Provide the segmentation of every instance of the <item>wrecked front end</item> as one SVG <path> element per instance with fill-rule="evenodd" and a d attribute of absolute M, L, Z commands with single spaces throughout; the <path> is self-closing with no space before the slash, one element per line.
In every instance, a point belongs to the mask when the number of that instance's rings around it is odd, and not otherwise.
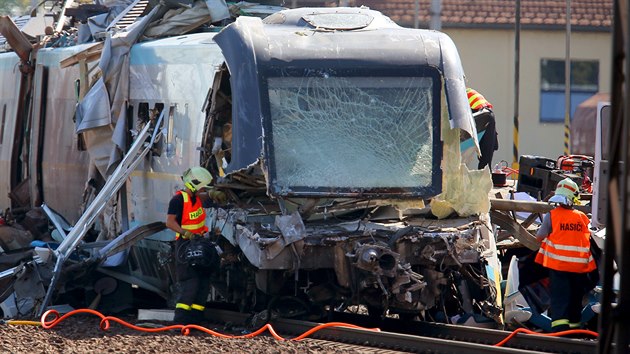
<path fill-rule="evenodd" d="M 304 221 L 297 212 L 282 216 L 256 216 L 241 210 L 219 211 L 216 226 L 223 229 L 224 236 L 233 247 L 222 247 L 227 250 L 222 267 L 232 270 L 221 279 L 229 297 L 239 300 L 241 305 L 254 307 L 255 292 L 250 292 L 251 299 L 241 298 L 234 294 L 247 289 L 246 282 L 238 284 L 234 279 L 255 281 L 256 287 L 271 298 L 294 297 L 309 304 L 309 309 L 324 309 L 328 306 L 343 310 L 353 305 L 365 305 L 372 316 L 386 313 L 435 321 L 455 321 L 468 315 L 479 314 L 500 323 L 493 247 L 488 241 L 492 234 L 487 225 L 476 217 L 437 220 L 426 210 L 421 209 L 398 220 L 396 209 L 385 206 L 359 210 L 364 213 L 382 210 L 382 215 L 362 218 L 356 212 L 350 222 L 329 213 L 331 220 Z"/>
<path fill-rule="evenodd" d="M 217 177 L 216 187 L 226 192 L 231 207 L 217 209 L 212 216 L 211 228 L 221 237 L 222 261 L 211 282 L 222 297 L 245 308 L 256 308 L 264 297 L 267 307 L 288 315 L 347 309 L 353 305 L 364 305 L 372 315 L 393 314 L 443 322 L 500 324 L 499 265 L 488 216 L 491 181 L 487 171 L 469 171 L 461 164 L 460 133 L 476 136 L 466 98 L 463 73 L 455 47 L 448 36 L 435 32 L 399 28 L 379 13 L 364 9 L 347 9 L 333 13 L 326 10 L 301 9 L 281 12 L 262 21 L 243 17 L 215 37 L 226 59 L 228 80 L 214 85 L 208 117 L 212 121 L 205 136 L 215 137 L 204 141 L 205 164 Z M 224 113 L 227 102 L 231 103 L 232 116 L 226 121 Z M 230 101 L 217 98 L 231 95 Z"/>

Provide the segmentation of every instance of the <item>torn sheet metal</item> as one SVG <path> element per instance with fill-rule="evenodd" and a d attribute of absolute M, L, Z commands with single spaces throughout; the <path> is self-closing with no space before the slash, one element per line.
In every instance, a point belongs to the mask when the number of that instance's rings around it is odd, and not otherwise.
<path fill-rule="evenodd" d="M 102 76 L 98 83 L 92 87 L 84 99 L 77 105 L 76 120 L 76 132 L 80 133 L 87 130 L 110 124 L 126 124 L 125 116 L 129 92 L 129 59 L 128 54 L 133 44 L 138 40 L 153 17 L 160 9 L 159 4 L 145 17 L 126 28 L 126 31 L 118 32 L 112 36 L 108 35 L 103 48 L 99 65 Z M 101 174 L 105 176 L 112 171 L 114 166 L 120 159 L 126 148 L 123 136 L 114 136 L 111 155 L 107 166 L 97 165 Z M 109 98 L 110 108 L 108 112 L 103 112 L 103 103 L 95 102 L 97 100 L 103 100 L 105 96 Z M 124 131 L 127 129 L 117 129 L 117 131 Z"/>
<path fill-rule="evenodd" d="M 81 102 L 77 106 L 76 116 L 78 121 L 76 132 L 80 133 L 86 130 L 100 127 L 112 124 L 110 112 L 111 106 L 108 92 L 103 78 L 102 77 L 97 80 Z"/>
<path fill-rule="evenodd" d="M 247 227 L 236 225 L 236 232 L 235 237 L 241 250 L 251 264 L 259 269 L 291 269 L 294 264 L 291 249 L 286 247 L 283 237 L 280 234 L 275 237 L 262 237 L 257 233 Z"/>
<path fill-rule="evenodd" d="M 227 4 L 225 0 L 205 0 L 206 5 L 208 9 L 212 22 L 217 22 L 226 19 L 230 18 L 230 12 Z"/>
<path fill-rule="evenodd" d="M 169 10 L 161 19 L 150 24 L 144 34 L 144 36 L 151 37 L 165 37 L 184 34 L 198 27 L 203 24 L 216 21 L 210 16 L 210 12 L 205 2 L 201 1 L 198 1 L 193 4 L 193 7 L 189 8 L 183 7 Z"/>
<path fill-rule="evenodd" d="M 302 219 L 299 213 L 296 211 L 290 215 L 278 215 L 275 220 L 275 224 L 280 230 L 284 239 L 286 245 L 290 244 L 303 239 L 306 235 L 305 227 Z"/>
<path fill-rule="evenodd" d="M 93 40 L 97 36 L 105 33 L 106 30 L 115 18 L 127 8 L 133 1 L 131 0 L 127 0 L 125 1 L 119 1 L 115 4 L 108 5 L 108 12 L 103 14 L 96 15 L 88 18 L 86 24 L 79 24 L 79 29 L 78 44 L 85 43 Z"/>
<path fill-rule="evenodd" d="M 261 18 L 265 18 L 279 11 L 287 9 L 285 7 L 279 6 L 269 5 L 265 5 L 257 3 L 244 1 L 240 1 L 237 3 L 230 3 L 229 10 L 233 17 L 237 17 L 242 15 L 259 17 Z"/>
<path fill-rule="evenodd" d="M 30 60 L 30 54 L 33 48 L 25 35 L 9 16 L 0 16 L 0 34 L 2 35 L 1 39 L 10 45 L 17 55 L 25 62 Z"/>
<path fill-rule="evenodd" d="M 230 17 L 230 12 L 227 5 L 224 0 L 209 0 L 203 1 L 199 0 L 194 2 L 192 6 L 178 8 L 169 10 L 161 19 L 151 24 L 143 34 L 147 37 L 165 37 L 181 35 L 187 33 L 196 28 L 206 23 L 213 22 L 219 22 Z"/>

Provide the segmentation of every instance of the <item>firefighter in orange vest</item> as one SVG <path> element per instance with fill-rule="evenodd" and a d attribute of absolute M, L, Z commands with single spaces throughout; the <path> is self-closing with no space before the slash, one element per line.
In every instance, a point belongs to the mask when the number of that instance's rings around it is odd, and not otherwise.
<path fill-rule="evenodd" d="M 557 203 L 558 206 L 546 214 L 536 236 L 542 243 L 534 261 L 549 269 L 551 303 L 548 312 L 552 322 L 551 327 L 554 332 L 567 330 L 581 326 L 582 301 L 584 296 L 594 288 L 593 283 L 589 280 L 588 275 L 597 268 L 596 263 L 590 250 L 590 232 L 589 228 L 590 220 L 583 212 L 573 209 L 573 204 L 578 201 L 579 186 L 568 177 L 557 184 L 554 195 L 549 199 L 549 203 Z"/>
<path fill-rule="evenodd" d="M 498 150 L 498 138 L 496 128 L 495 116 L 493 110 L 493 105 L 485 99 L 483 95 L 471 88 L 466 89 L 469 104 L 475 118 L 476 127 L 478 132 L 485 131 L 482 137 L 479 141 L 481 155 L 479 159 L 478 169 L 483 169 L 486 165 L 492 170 L 492 160 L 494 151 Z"/>
<path fill-rule="evenodd" d="M 192 167 L 183 174 L 182 178 L 185 188 L 174 195 L 169 203 L 166 226 L 176 233 L 175 252 L 176 273 L 179 291 L 176 304 L 174 322 L 181 324 L 197 324 L 202 320 L 209 289 L 209 269 L 195 267 L 180 259 L 183 251 L 192 239 L 203 236 L 209 229 L 205 224 L 206 214 L 204 207 L 212 207 L 211 200 L 208 196 L 208 190 L 212 181 L 212 176 L 207 170 L 201 167 Z M 213 191 L 211 193 L 216 200 L 214 194 L 223 192 Z"/>

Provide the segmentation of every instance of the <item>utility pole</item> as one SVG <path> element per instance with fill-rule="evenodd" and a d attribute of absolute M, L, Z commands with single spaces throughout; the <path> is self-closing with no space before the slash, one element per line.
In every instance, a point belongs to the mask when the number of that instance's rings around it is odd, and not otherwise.
<path fill-rule="evenodd" d="M 571 61 L 570 50 L 571 28 L 571 0 L 566 0 L 566 24 L 565 53 L 565 108 L 564 131 L 564 155 L 567 156 L 570 154 L 570 127 L 571 105 Z"/>
<path fill-rule="evenodd" d="M 419 0 L 415 0 L 414 3 L 414 28 L 419 28 Z"/>
<path fill-rule="evenodd" d="M 433 0 L 431 1 L 430 24 L 430 29 L 439 31 L 440 29 L 441 31 L 441 0 Z"/>

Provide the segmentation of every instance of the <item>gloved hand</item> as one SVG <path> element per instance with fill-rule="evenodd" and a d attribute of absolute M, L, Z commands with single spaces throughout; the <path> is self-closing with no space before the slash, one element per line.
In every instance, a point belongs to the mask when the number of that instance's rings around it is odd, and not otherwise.
<path fill-rule="evenodd" d="M 224 192 L 213 189 L 208 192 L 209 197 L 214 201 L 212 202 L 214 202 L 218 204 L 226 204 L 227 200 L 227 196 Z"/>
<path fill-rule="evenodd" d="M 196 235 L 190 231 L 186 230 L 182 235 L 182 238 L 188 240 L 192 239 L 196 237 Z"/>

